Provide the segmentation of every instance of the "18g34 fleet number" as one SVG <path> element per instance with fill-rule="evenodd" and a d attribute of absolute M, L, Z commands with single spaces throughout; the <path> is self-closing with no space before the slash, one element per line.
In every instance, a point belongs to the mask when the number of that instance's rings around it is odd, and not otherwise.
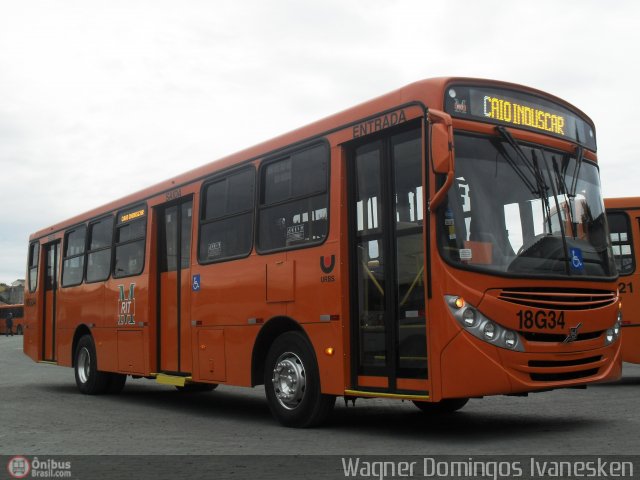
<path fill-rule="evenodd" d="M 565 328 L 564 312 L 549 311 L 539 310 L 535 311 L 531 310 L 521 310 L 516 313 L 519 319 L 519 325 L 520 329 L 529 329 L 533 328 L 546 329 Z"/>

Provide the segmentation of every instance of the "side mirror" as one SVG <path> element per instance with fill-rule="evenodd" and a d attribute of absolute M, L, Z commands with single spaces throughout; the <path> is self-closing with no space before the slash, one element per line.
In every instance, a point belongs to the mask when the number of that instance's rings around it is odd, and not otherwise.
<path fill-rule="evenodd" d="M 430 160 L 434 172 L 438 174 L 445 174 L 447 177 L 444 184 L 434 195 L 429 202 L 429 210 L 433 211 L 439 206 L 447 192 L 453 183 L 455 167 L 454 156 L 453 130 L 451 116 L 443 112 L 435 110 L 429 110 L 428 115 L 430 130 L 429 140 L 430 148 Z"/>
<path fill-rule="evenodd" d="M 449 133 L 446 124 L 442 123 L 431 123 L 431 160 L 434 172 L 440 174 L 446 174 L 450 171 L 451 161 L 452 143 L 449 138 Z"/>

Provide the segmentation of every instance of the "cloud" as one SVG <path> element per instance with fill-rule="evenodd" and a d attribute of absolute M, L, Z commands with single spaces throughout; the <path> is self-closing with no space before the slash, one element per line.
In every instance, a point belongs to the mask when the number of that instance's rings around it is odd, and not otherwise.
<path fill-rule="evenodd" d="M 182 4 L 166 1 L 54 2 L 0 2 L 0 84 L 4 96 L 0 110 L 0 164 L 4 209 L 0 212 L 3 246 L 1 281 L 11 281 L 24 275 L 27 235 L 31 232 L 272 137 L 424 77 L 447 75 L 481 76 L 526 84 L 568 99 L 596 121 L 605 194 L 635 195 L 630 175 L 637 173 L 638 152 L 633 142 L 640 125 L 633 109 L 637 51 L 640 34 L 634 23 L 640 16 L 640 5 L 628 0 L 605 5 L 595 0 L 560 2 L 546 0 L 530 4 L 498 1 L 402 2 L 372 1 L 305 3 L 292 1 L 192 2 Z M 10 224 L 14 214 L 22 218 L 21 224 Z"/>

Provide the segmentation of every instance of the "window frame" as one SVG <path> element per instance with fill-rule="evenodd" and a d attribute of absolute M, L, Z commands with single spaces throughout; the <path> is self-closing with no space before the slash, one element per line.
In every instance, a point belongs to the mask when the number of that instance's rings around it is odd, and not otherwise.
<path fill-rule="evenodd" d="M 87 226 L 85 223 L 77 225 L 68 229 L 64 232 L 64 243 L 62 251 L 62 265 L 60 275 L 60 286 L 63 288 L 68 288 L 80 285 L 84 282 L 85 275 L 87 244 Z M 65 264 L 67 260 L 71 260 L 77 258 L 82 258 L 82 271 L 80 279 L 77 283 L 73 283 L 65 284 L 65 273 L 66 269 Z M 84 230 L 83 245 L 83 249 L 81 253 L 70 255 L 66 255 L 69 242 L 69 236 L 73 233 L 79 230 Z"/>
<path fill-rule="evenodd" d="M 85 283 L 90 284 L 104 282 L 110 278 L 112 273 L 112 266 L 114 263 L 114 240 L 116 223 L 114 215 L 112 213 L 105 216 L 89 221 L 87 227 L 87 234 L 86 241 L 87 245 L 85 253 L 86 253 L 85 268 Z M 99 252 L 110 248 L 110 255 L 107 272 L 107 276 L 103 279 L 93 280 L 88 280 L 88 273 L 89 265 L 88 260 L 90 254 Z M 96 225 L 108 219 L 112 219 L 111 233 L 109 246 L 97 248 L 93 250 L 90 249 L 92 237 L 92 228 Z"/>
<path fill-rule="evenodd" d="M 119 209 L 116 213 L 112 238 L 112 251 L 110 272 L 113 279 L 118 279 L 138 276 L 143 273 L 146 266 L 146 251 L 148 235 L 148 204 L 144 202 L 125 208 Z M 135 273 L 129 273 L 122 275 L 117 275 L 115 270 L 117 255 L 117 248 L 141 241 L 143 243 L 141 267 L 139 271 Z M 120 242 L 117 241 L 117 234 L 119 229 L 125 226 L 134 224 L 136 222 L 144 222 L 143 236 Z M 145 210 L 141 217 L 121 222 L 120 220 L 122 215 L 135 212 L 141 210 Z"/>
<path fill-rule="evenodd" d="M 40 254 L 41 249 L 39 241 L 34 241 L 29 244 L 28 261 L 28 277 L 27 279 L 29 292 L 31 293 L 36 292 L 38 285 Z M 36 272 L 34 285 L 31 284 L 31 272 L 34 268 Z M 37 248 L 37 254 L 34 255 L 34 248 L 38 247 Z M 36 259 L 35 263 L 34 265 L 33 261 L 35 255 Z"/>
<path fill-rule="evenodd" d="M 625 273 L 618 271 L 619 277 L 624 277 L 632 275 L 636 272 L 637 267 L 635 254 L 633 232 L 633 223 L 630 216 L 626 210 L 617 210 L 613 209 L 611 210 L 605 209 L 607 220 L 607 224 L 609 225 L 609 215 L 620 215 L 624 217 L 626 222 L 628 239 L 628 243 L 631 249 L 632 269 L 630 272 Z M 614 247 L 614 243 L 612 239 L 610 239 L 612 248 Z M 617 256 L 614 252 L 613 254 L 614 261 Z M 616 245 L 620 246 L 621 242 L 619 240 Z M 611 236 L 611 228 L 609 227 L 609 233 Z M 622 257 L 622 253 L 619 256 Z"/>
<path fill-rule="evenodd" d="M 256 252 L 260 255 L 310 248 L 322 245 L 326 242 L 330 235 L 331 187 L 331 145 L 325 137 L 320 140 L 282 152 L 275 156 L 262 160 L 259 166 L 257 178 L 256 212 L 254 224 L 254 243 Z M 310 241 L 295 245 L 267 249 L 260 246 L 260 220 L 264 210 L 297 202 L 301 200 L 309 199 L 322 196 L 326 195 L 327 225 L 326 235 L 322 239 L 314 241 Z M 265 192 L 266 170 L 269 165 L 292 158 L 295 155 L 320 146 L 324 148 L 326 156 L 326 181 L 324 190 L 295 196 L 269 204 L 262 204 L 263 193 Z"/>
<path fill-rule="evenodd" d="M 256 235 L 256 204 L 258 196 L 258 181 L 257 170 L 254 164 L 242 165 L 215 175 L 205 181 L 200 188 L 200 197 L 198 217 L 198 227 L 197 246 L 196 250 L 197 256 L 197 261 L 199 265 L 207 265 L 225 262 L 249 257 L 253 251 L 256 245 L 255 239 Z M 250 247 L 248 252 L 207 261 L 202 259 L 200 253 L 200 248 L 203 232 L 203 226 L 248 214 L 251 213 L 251 220 Z M 253 196 L 251 204 L 251 209 L 237 213 L 223 215 L 219 217 L 208 219 L 204 218 L 206 210 L 207 196 L 206 192 L 209 187 L 214 184 L 224 180 L 228 180 L 230 177 L 243 172 L 243 169 L 247 171 L 251 170 L 253 174 Z"/>

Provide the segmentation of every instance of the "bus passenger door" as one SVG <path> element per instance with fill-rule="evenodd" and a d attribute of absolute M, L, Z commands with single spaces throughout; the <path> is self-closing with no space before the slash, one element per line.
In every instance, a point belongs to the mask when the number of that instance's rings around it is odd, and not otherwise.
<path fill-rule="evenodd" d="M 167 373 L 190 373 L 192 368 L 190 344 L 190 263 L 192 220 L 192 206 L 193 200 L 189 197 L 163 205 L 158 208 L 158 294 L 158 359 L 159 371 Z"/>
<path fill-rule="evenodd" d="M 352 351 L 352 385 L 359 389 L 427 395 L 427 344 L 425 284 L 425 252 L 423 207 L 422 128 L 414 123 L 414 128 L 376 137 L 366 143 L 360 142 L 349 149 L 348 165 L 351 285 Z"/>
<path fill-rule="evenodd" d="M 45 274 L 44 304 L 41 330 L 42 334 L 42 359 L 45 361 L 56 361 L 55 339 L 56 337 L 56 301 L 58 286 L 59 260 L 60 250 L 60 242 L 56 242 L 44 246 L 46 267 Z"/>

